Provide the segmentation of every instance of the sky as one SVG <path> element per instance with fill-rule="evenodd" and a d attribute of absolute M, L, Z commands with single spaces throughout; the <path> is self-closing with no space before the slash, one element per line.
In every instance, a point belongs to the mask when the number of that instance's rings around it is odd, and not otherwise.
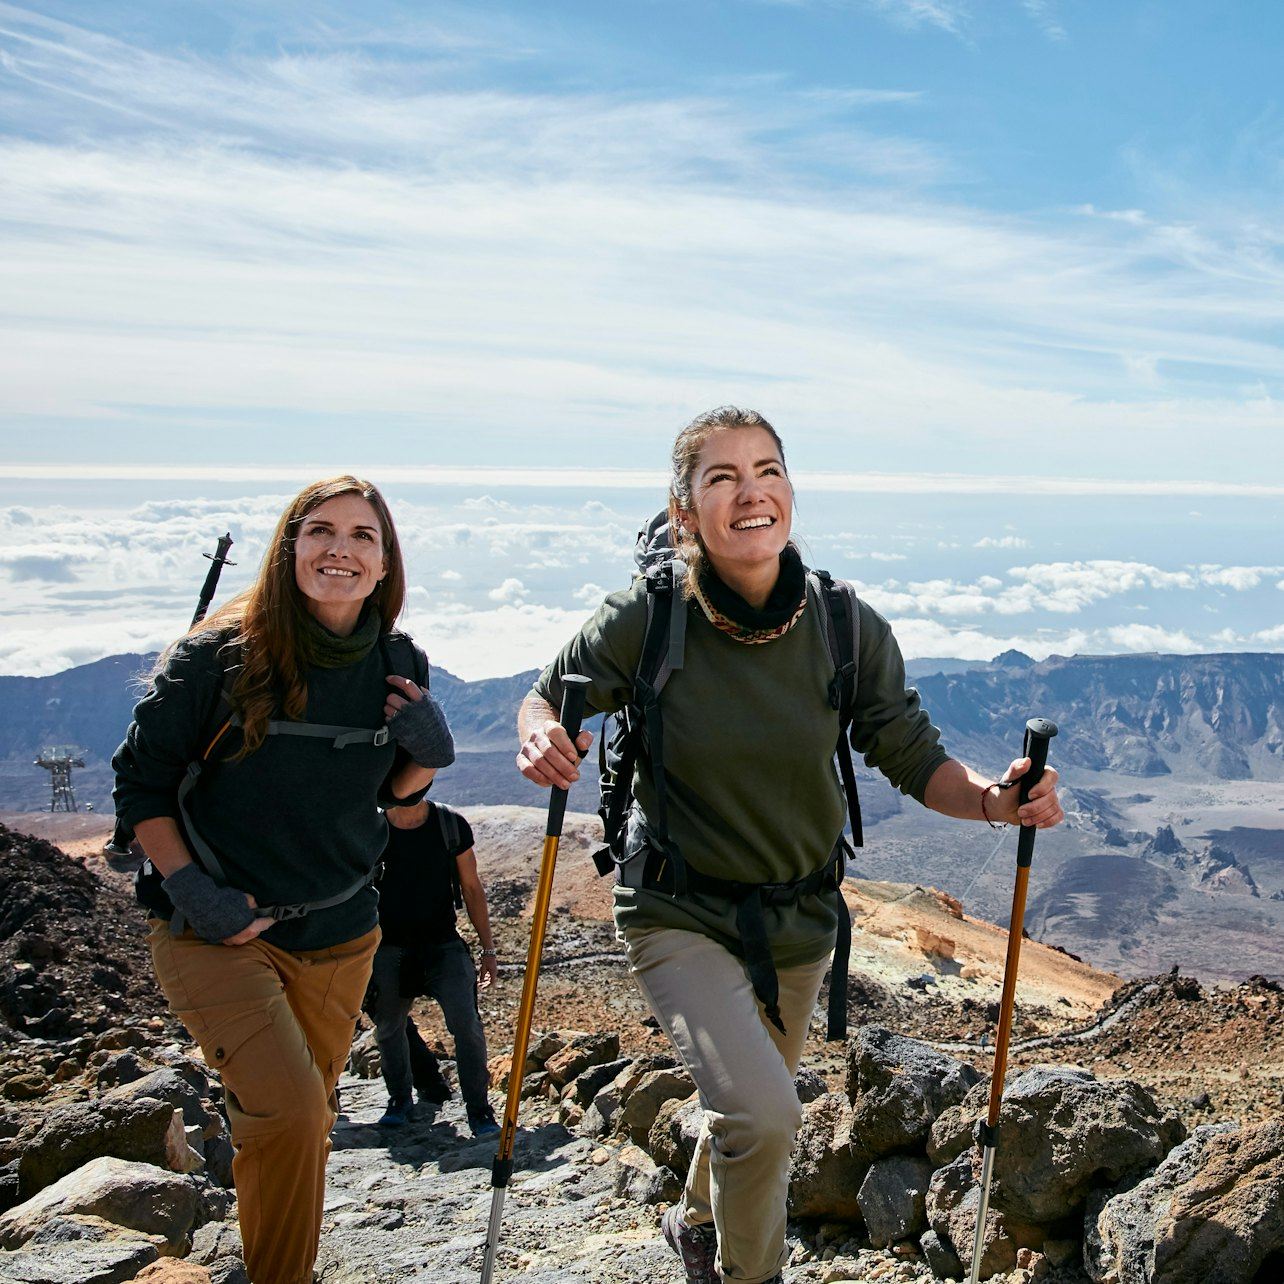
<path fill-rule="evenodd" d="M 0 673 L 44 673 L 121 650 L 150 649 L 182 630 L 217 535 L 232 529 L 243 582 L 285 497 L 314 476 L 357 470 L 393 497 L 415 580 L 407 620 L 441 664 L 470 679 L 535 667 L 590 608 L 594 594 L 627 580 L 633 531 L 661 502 L 668 445 L 684 421 L 722 402 L 756 406 L 784 435 L 810 549 L 892 618 L 907 654 L 985 658 L 1013 644 L 1032 653 L 1278 649 L 1284 644 L 1284 563 L 1275 516 L 1284 487 L 1284 125 L 1278 69 L 1284 10 L 1272 4 L 1055 0 L 558 0 L 451 3 L 45 0 L 37 7 L 0 2 L 0 581 L 6 593 Z"/>

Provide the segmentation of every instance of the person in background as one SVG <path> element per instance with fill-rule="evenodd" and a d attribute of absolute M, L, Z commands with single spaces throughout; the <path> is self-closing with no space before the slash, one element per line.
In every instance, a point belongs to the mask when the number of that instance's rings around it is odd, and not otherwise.
<path fill-rule="evenodd" d="M 497 979 L 497 954 L 492 937 L 485 891 L 478 876 L 472 829 L 460 812 L 426 801 L 387 810 L 390 832 L 379 885 L 382 940 L 373 962 L 373 1009 L 383 1077 L 390 1097 L 380 1124 L 399 1127 L 412 1117 L 413 1043 L 408 1039 L 409 1015 L 414 998 L 425 994 L 438 1001 L 455 1046 L 457 1076 L 470 1130 L 475 1137 L 491 1136 L 500 1130 L 488 1098 L 489 1075 L 485 1034 L 478 1009 L 478 991 L 488 989 Z M 475 968 L 468 946 L 456 928 L 456 909 L 463 905 L 479 941 L 480 954 Z M 420 1090 L 420 1103 L 432 1101 L 432 1093 Z"/>
<path fill-rule="evenodd" d="M 802 1110 L 793 1083 L 835 939 L 839 913 L 832 868 L 840 878 L 846 803 L 834 760 L 839 717 L 828 696 L 834 671 L 816 593 L 791 537 L 794 497 L 780 437 L 757 412 L 723 407 L 698 417 L 679 434 L 673 446 L 668 519 L 685 566 L 677 609 L 687 611 L 684 666 L 671 674 L 660 696 L 669 850 L 657 835 L 657 798 L 646 744 L 637 755 L 627 844 L 614 893 L 614 916 L 631 971 L 697 1085 L 706 1118 L 681 1198 L 663 1216 L 661 1232 L 681 1258 L 689 1284 L 780 1282 L 786 1257 L 786 1201 L 790 1160 Z M 862 601 L 853 746 L 898 788 L 933 810 L 965 821 L 1052 826 L 1062 818 L 1053 771 L 1047 769 L 1022 806 L 1010 785 L 1032 765 L 1025 758 L 1010 763 L 999 782 L 949 757 L 915 691 L 906 688 L 903 660 L 888 623 Z M 538 679 L 519 712 L 519 771 L 538 785 L 568 788 L 578 777 L 578 756 L 593 740 L 584 730 L 573 743 L 558 720 L 565 674 L 587 676 L 586 716 L 630 705 L 649 609 L 641 580 L 609 597 Z M 770 985 L 755 986 L 740 929 L 747 894 L 757 900 L 774 970 Z M 686 869 L 686 891 L 676 886 L 674 848 Z"/>
<path fill-rule="evenodd" d="M 455 753 L 445 717 L 427 690 L 428 658 L 395 624 L 406 596 L 402 554 L 388 506 L 373 484 L 345 475 L 306 486 L 283 511 L 253 584 L 164 651 L 114 760 L 118 823 L 135 834 L 148 856 L 135 887 L 149 914 L 149 945 L 161 990 L 223 1083 L 235 1154 L 233 1169 L 245 1266 L 253 1284 L 312 1284 L 320 1232 L 329 1136 L 337 1115 L 336 1080 L 344 1067 L 378 939 L 378 896 L 371 882 L 388 834 L 379 806 L 416 801 Z"/>

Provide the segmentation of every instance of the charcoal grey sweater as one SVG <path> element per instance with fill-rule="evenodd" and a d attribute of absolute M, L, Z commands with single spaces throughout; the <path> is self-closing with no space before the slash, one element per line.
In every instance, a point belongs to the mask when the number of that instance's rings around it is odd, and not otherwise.
<path fill-rule="evenodd" d="M 407 760 L 394 744 L 355 744 L 336 749 L 329 739 L 275 734 L 240 762 L 226 760 L 241 746 L 240 733 L 234 730 L 223 737 L 186 802 L 195 828 L 221 862 L 228 884 L 252 894 L 258 904 L 273 905 L 315 901 L 337 894 L 372 872 L 387 841 L 387 823 L 377 808 L 391 773 Z M 130 828 L 151 817 L 172 817 L 187 838 L 176 791 L 189 762 L 201 758 L 227 711 L 220 698 L 227 676 L 223 634 L 210 631 L 182 639 L 134 712 L 134 720 L 113 759 L 117 815 Z M 405 676 L 426 679 L 427 657 L 407 639 L 394 650 L 377 644 L 365 658 L 339 669 L 307 668 L 307 706 L 304 721 L 373 730 L 382 727 L 390 661 L 412 649 L 418 670 Z M 377 893 L 369 885 L 342 904 L 269 928 L 264 939 L 292 951 L 329 947 L 365 934 L 377 924 Z"/>

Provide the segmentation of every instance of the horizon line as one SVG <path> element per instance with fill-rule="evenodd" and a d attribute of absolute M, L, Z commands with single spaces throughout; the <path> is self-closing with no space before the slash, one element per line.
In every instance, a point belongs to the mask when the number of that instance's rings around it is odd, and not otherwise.
<path fill-rule="evenodd" d="M 814 472 L 802 470 L 791 475 L 802 489 L 855 493 L 1105 495 L 1278 498 L 1284 495 L 1284 484 L 1186 479 L 1109 479 L 1085 477 L 1003 476 L 946 473 L 844 472 Z M 540 489 L 595 485 L 609 489 L 667 489 L 668 471 L 652 469 L 477 465 L 398 465 L 364 465 L 347 470 L 364 478 L 395 476 L 400 483 L 464 486 L 487 485 Z M 332 466 L 266 465 L 224 465 L 69 464 L 63 463 L 0 463 L 0 478 L 12 480 L 274 482 L 307 483 L 319 477 L 335 475 Z"/>

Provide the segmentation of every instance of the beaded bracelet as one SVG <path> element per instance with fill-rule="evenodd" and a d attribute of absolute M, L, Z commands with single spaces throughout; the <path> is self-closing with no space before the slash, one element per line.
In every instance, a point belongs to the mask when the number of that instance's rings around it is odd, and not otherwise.
<path fill-rule="evenodd" d="M 483 949 L 480 954 L 484 957 L 497 957 L 497 949 Z"/>

